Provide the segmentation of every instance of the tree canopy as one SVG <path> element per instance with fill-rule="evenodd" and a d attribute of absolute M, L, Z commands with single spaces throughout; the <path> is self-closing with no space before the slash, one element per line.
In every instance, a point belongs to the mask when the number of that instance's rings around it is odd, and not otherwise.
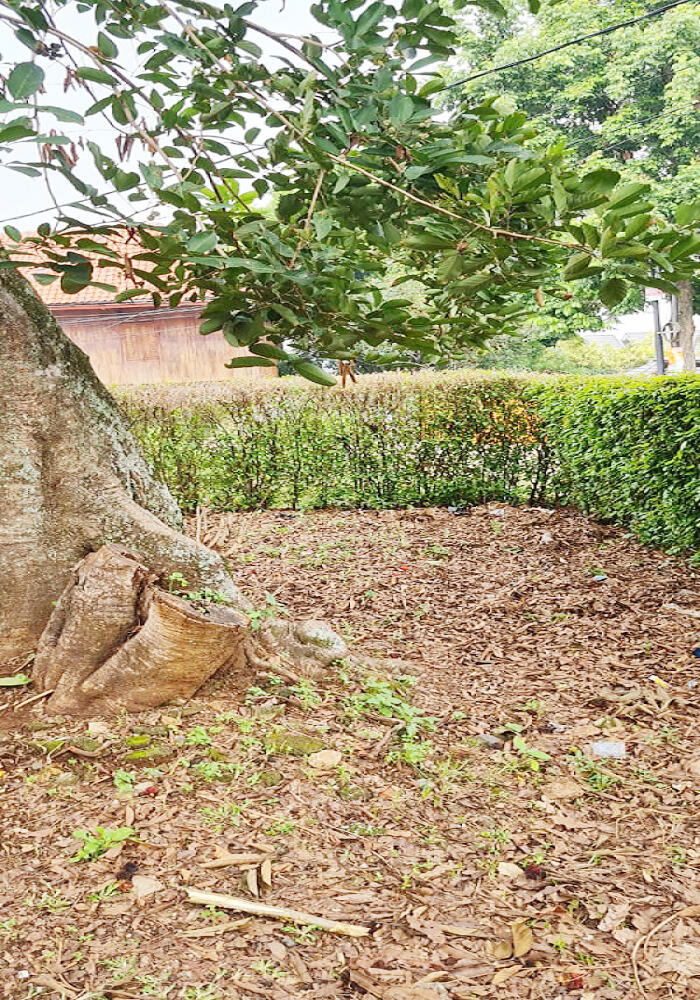
<path fill-rule="evenodd" d="M 558 290 L 554 280 L 599 277 L 602 301 L 613 307 L 633 288 L 652 283 L 666 289 L 695 272 L 700 252 L 697 205 L 678 209 L 673 225 L 657 210 L 649 181 L 625 178 L 619 164 L 600 163 L 578 171 L 564 143 L 549 129 L 536 128 L 509 97 L 459 92 L 447 111 L 440 65 L 455 54 L 462 13 L 499 10 L 494 0 L 458 0 L 453 14 L 422 0 L 322 0 L 311 7 L 320 32 L 302 37 L 277 34 L 273 25 L 257 22 L 258 0 L 220 7 L 200 0 L 136 3 L 131 0 L 81 0 L 78 31 L 68 3 L 58 0 L 51 15 L 39 0 L 0 0 L 0 22 L 28 51 L 9 71 L 0 108 L 0 164 L 37 178 L 63 175 L 77 190 L 76 205 L 57 209 L 57 224 L 40 226 L 41 282 L 59 280 L 67 292 L 91 283 L 93 260 L 114 257 L 105 239 L 113 226 L 137 225 L 142 246 L 124 265 L 134 286 L 119 298 L 152 297 L 156 304 L 206 299 L 202 333 L 222 332 L 233 346 L 246 346 L 263 361 L 288 360 L 299 373 L 325 383 L 330 377 L 294 351 L 342 359 L 354 358 L 359 343 L 420 352 L 426 360 L 454 355 L 516 327 L 529 310 Z M 118 132 L 114 150 L 91 141 L 80 149 L 59 131 L 62 122 L 83 123 L 100 114 Z M 418 280 L 425 290 L 419 310 L 410 300 L 381 293 L 386 270 L 399 267 L 401 281 Z M 8 225 L 7 266 L 37 266 L 18 230 Z M 44 80 L 60 66 L 72 98 L 59 106 L 44 103 Z M 161 208 L 155 222 L 134 223 L 134 213 L 153 204 Z M 95 167 L 103 182 L 94 186 L 88 178 Z M 540 0 L 528 0 L 530 13 L 540 10 Z"/>
<path fill-rule="evenodd" d="M 669 219 L 700 221 L 700 25 L 695 4 L 681 5 L 657 17 L 639 22 L 527 62 L 521 62 L 541 52 L 658 9 L 659 4 L 643 0 L 612 0 L 601 5 L 582 0 L 570 0 L 564 5 L 544 5 L 533 18 L 524 0 L 508 0 L 508 18 L 485 13 L 463 25 L 458 57 L 451 74 L 457 79 L 486 67 L 508 67 L 464 85 L 463 91 L 476 100 L 497 88 L 527 112 L 541 136 L 551 142 L 566 139 L 574 159 L 620 171 L 624 179 L 651 184 L 651 201 Z M 589 312 L 592 291 L 586 289 L 577 295 L 584 313 Z"/>

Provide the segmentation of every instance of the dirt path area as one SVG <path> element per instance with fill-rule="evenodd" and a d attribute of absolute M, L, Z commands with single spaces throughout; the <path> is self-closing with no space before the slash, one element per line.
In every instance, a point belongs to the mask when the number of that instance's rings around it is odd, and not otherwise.
<path fill-rule="evenodd" d="M 576 513 L 491 507 L 467 511 L 266 513 L 202 516 L 189 528 L 228 556 L 262 619 L 272 614 L 327 618 L 348 641 L 354 655 L 314 682 L 261 675 L 244 687 L 219 675 L 191 703 L 136 716 L 79 722 L 13 714 L 18 693 L 2 697 L 0 812 L 0 996 L 15 998 L 222 1000 L 295 997 L 382 1000 L 469 1000 L 474 997 L 670 998 L 700 996 L 700 742 L 697 735 L 700 700 L 700 578 L 684 565 Z M 187 903 L 186 887 L 233 894 L 306 911 L 309 922 L 280 921 Z M 362 939 L 330 934 L 316 928 L 313 916 L 352 922 L 370 930 Z"/>

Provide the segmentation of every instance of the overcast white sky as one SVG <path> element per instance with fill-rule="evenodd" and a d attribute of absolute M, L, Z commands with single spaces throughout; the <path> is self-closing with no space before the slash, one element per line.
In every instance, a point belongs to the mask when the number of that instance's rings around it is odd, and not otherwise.
<path fill-rule="evenodd" d="M 25 232 L 34 228 L 42 221 L 51 221 L 56 215 L 43 178 L 27 178 L 16 172 L 2 167 L 0 162 L 0 224 L 10 222 Z M 263 0 L 252 19 L 277 31 L 293 34 L 313 33 L 321 37 L 328 33 L 310 14 L 311 0 Z M 47 74 L 47 93 L 41 96 L 42 104 L 79 109 L 86 106 L 82 95 L 63 94 L 63 72 L 45 60 L 40 61 Z M 88 138 L 112 151 L 115 134 L 108 127 L 104 118 L 93 116 L 87 120 L 86 126 L 58 124 L 51 120 L 58 130 L 72 138 Z M 28 50 L 16 41 L 10 28 L 0 23 L 0 71 L 6 74 L 15 59 L 24 60 L 31 57 Z M 67 182 L 59 177 L 51 181 L 58 203 L 80 199 L 80 194 Z M 81 16 L 74 12 L 70 17 L 70 28 L 77 37 L 85 37 L 85 31 L 80 31 Z M 253 39 L 268 53 L 279 52 L 279 48 L 259 34 Z M 80 176 L 100 186 L 105 184 L 94 171 L 91 175 L 85 170 Z M 60 22 L 67 26 L 68 19 Z M 89 153 L 83 162 L 88 163 Z M 84 16 L 91 22 L 90 14 Z M 125 43 L 120 43 L 120 52 Z"/>

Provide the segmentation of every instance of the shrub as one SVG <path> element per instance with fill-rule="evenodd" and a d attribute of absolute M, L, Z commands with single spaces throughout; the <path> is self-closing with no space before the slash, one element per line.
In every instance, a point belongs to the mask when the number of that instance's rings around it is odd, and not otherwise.
<path fill-rule="evenodd" d="M 539 385 L 534 391 L 539 417 L 553 459 L 547 493 L 549 500 L 570 503 L 599 518 L 627 525 L 644 541 L 678 552 L 700 550 L 700 377 L 690 375 L 660 378 L 604 378 L 568 379 L 557 384 Z"/>
<path fill-rule="evenodd" d="M 133 427 L 151 461 L 186 512 L 201 504 L 220 511 L 276 507 L 391 507 L 474 504 L 487 501 L 568 503 L 604 519 L 629 525 L 644 540 L 682 553 L 699 548 L 700 378 L 693 376 L 656 379 L 546 377 L 461 370 L 447 373 L 394 373 L 363 377 L 352 389 L 321 389 L 294 377 L 263 382 L 123 389 L 122 399 Z"/>

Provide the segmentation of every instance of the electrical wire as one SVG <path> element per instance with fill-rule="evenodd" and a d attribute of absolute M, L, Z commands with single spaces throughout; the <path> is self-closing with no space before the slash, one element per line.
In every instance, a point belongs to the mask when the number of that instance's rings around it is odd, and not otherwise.
<path fill-rule="evenodd" d="M 674 0 L 672 2 L 631 19 L 611 25 L 606 28 L 580 36 L 529 56 L 487 69 L 441 87 L 439 92 L 452 89 L 494 73 L 507 69 L 514 68 L 537 60 L 545 56 L 582 43 L 591 39 L 607 35 L 653 17 L 659 16 L 672 9 L 695 0 Z"/>

